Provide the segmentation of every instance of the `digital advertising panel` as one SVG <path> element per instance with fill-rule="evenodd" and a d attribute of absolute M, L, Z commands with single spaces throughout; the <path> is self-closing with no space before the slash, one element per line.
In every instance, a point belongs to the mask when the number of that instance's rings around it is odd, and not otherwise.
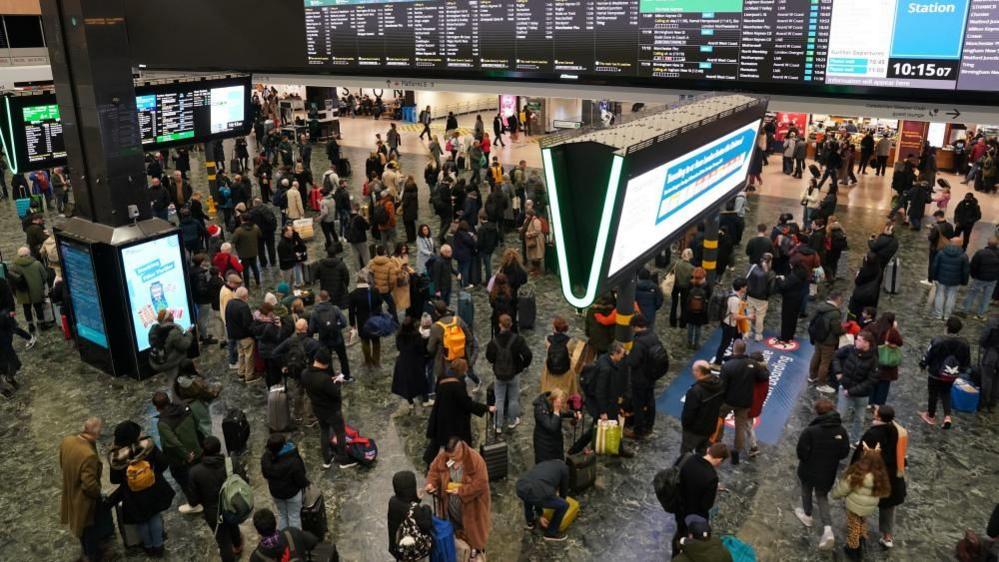
<path fill-rule="evenodd" d="M 137 351 L 142 352 L 150 347 L 148 336 L 150 329 L 157 321 L 158 312 L 165 309 L 172 311 L 175 324 L 186 330 L 192 325 L 190 303 L 185 276 L 184 261 L 179 234 L 171 234 L 164 237 L 147 240 L 121 249 L 121 257 Z"/>
<path fill-rule="evenodd" d="M 65 281 L 68 285 L 76 333 L 80 337 L 107 350 L 109 344 L 100 299 L 91 251 L 86 245 L 70 242 L 63 238 L 60 242 L 61 260 Z"/>
<path fill-rule="evenodd" d="M 624 198 L 620 214 L 619 224 L 613 244 L 608 276 L 613 276 L 664 240 L 675 234 L 698 215 L 718 204 L 745 180 L 761 121 L 754 121 L 709 143 L 629 180 L 624 187 Z"/>

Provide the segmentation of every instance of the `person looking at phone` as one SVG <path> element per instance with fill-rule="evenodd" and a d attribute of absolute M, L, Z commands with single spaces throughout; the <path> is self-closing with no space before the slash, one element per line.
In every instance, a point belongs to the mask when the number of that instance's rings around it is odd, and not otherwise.
<path fill-rule="evenodd" d="M 312 365 L 302 373 L 302 382 L 312 403 L 314 412 L 319 421 L 321 446 L 323 457 L 323 469 L 329 469 L 335 461 L 341 469 L 356 466 L 356 462 L 347 456 L 345 442 L 345 425 L 342 409 L 342 401 L 341 386 L 346 379 L 342 373 L 333 373 L 330 367 L 332 362 L 330 352 L 323 347 L 316 352 Z M 335 451 L 331 449 L 331 433 L 336 436 Z"/>

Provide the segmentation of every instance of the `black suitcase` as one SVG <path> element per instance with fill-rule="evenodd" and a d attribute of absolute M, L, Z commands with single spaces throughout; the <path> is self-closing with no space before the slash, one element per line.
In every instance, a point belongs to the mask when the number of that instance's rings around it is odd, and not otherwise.
<path fill-rule="evenodd" d="M 303 492 L 301 515 L 302 529 L 314 535 L 322 542 L 328 531 L 328 522 L 324 497 L 320 489 L 314 485 L 310 485 Z"/>
<path fill-rule="evenodd" d="M 245 482 L 250 483 L 250 480 L 248 474 L 249 452 L 246 450 L 242 450 L 234 453 L 230 453 L 229 455 L 232 461 L 233 473 L 240 476 Z"/>
<path fill-rule="evenodd" d="M 115 507 L 115 518 L 124 547 L 128 553 L 142 550 L 144 544 L 136 524 L 124 524 L 122 510 L 122 504 L 118 503 Z"/>
<path fill-rule="evenodd" d="M 241 174 L 245 171 L 242 168 L 241 161 L 237 158 L 233 158 L 229 164 L 230 169 L 229 170 L 230 174 Z"/>
<path fill-rule="evenodd" d="M 537 313 L 537 307 L 534 286 L 529 283 L 519 288 L 517 298 L 518 303 L 517 318 L 517 322 L 519 329 L 534 329 Z"/>
<path fill-rule="evenodd" d="M 566 455 L 566 462 L 569 468 L 569 484 L 570 492 L 574 494 L 578 493 L 587 489 L 595 483 L 597 470 L 596 455 L 593 450 L 585 450 L 579 453 Z M 573 442 L 576 442 L 576 434 L 583 420 L 579 420 L 574 427 L 573 432 Z"/>
<path fill-rule="evenodd" d="M 487 420 L 484 441 L 480 448 L 480 454 L 486 464 L 488 476 L 490 482 L 502 479 L 507 476 L 509 467 L 509 453 L 508 444 L 504 441 L 497 441 L 489 444 L 490 429 L 492 426 L 492 420 L 493 416 L 490 415 Z"/>
<path fill-rule="evenodd" d="M 330 543 L 320 543 L 307 555 L 307 562 L 339 562 L 340 558 L 335 545 Z"/>
<path fill-rule="evenodd" d="M 245 451 L 250 433 L 250 427 L 245 414 L 242 410 L 233 408 L 228 411 L 222 423 L 222 430 L 227 452 L 231 454 Z"/>

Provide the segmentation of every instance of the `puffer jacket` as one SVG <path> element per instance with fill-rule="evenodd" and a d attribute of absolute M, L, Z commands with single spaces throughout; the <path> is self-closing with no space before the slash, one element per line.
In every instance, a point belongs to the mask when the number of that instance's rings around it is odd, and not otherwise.
<path fill-rule="evenodd" d="M 290 499 L 310 484 L 306 476 L 306 470 L 302 459 L 293 443 L 287 442 L 275 457 L 269 450 L 265 450 L 261 458 L 261 473 L 267 481 L 271 496 L 278 499 Z"/>
<path fill-rule="evenodd" d="M 382 255 L 374 258 L 370 261 L 368 267 L 372 274 L 375 289 L 382 294 L 390 293 L 396 286 L 399 270 L 398 263 L 386 256 Z"/>
<path fill-rule="evenodd" d="M 881 267 L 885 267 L 898 250 L 899 244 L 898 240 L 893 235 L 881 234 L 876 239 L 868 241 L 868 246 L 869 250 L 877 254 Z"/>
<path fill-rule="evenodd" d="M 549 393 L 545 392 L 538 396 L 533 402 L 535 421 L 533 436 L 534 459 L 536 464 L 549 460 L 557 459 L 564 460 L 564 443 L 561 417 L 553 412 L 549 400 Z"/>
<path fill-rule="evenodd" d="M 842 424 L 840 414 L 834 410 L 825 414 L 817 416 L 801 434 L 796 447 L 796 451 L 799 462 L 797 470 L 798 477 L 804 482 L 820 490 L 829 490 L 834 484 L 839 463 L 850 453 L 850 438 Z"/>
<path fill-rule="evenodd" d="M 847 478 L 840 478 L 832 492 L 832 497 L 835 499 L 845 498 L 846 507 L 848 511 L 861 517 L 867 517 L 873 514 L 878 507 L 880 498 L 875 496 L 873 492 L 874 482 L 874 477 L 872 473 L 868 473 L 864 477 L 862 486 L 855 489 L 851 487 Z"/>
<path fill-rule="evenodd" d="M 876 352 L 870 351 L 863 352 L 854 346 L 850 345 L 841 348 L 836 352 L 831 365 L 832 373 L 836 375 L 843 374 L 840 385 L 853 397 L 862 397 L 869 396 L 880 377 L 878 367 L 878 356 Z"/>
<path fill-rule="evenodd" d="M 970 273 L 970 263 L 968 257 L 959 246 L 952 245 L 948 245 L 935 256 L 933 263 L 933 273 L 932 280 L 936 281 L 945 286 L 967 285 Z"/>
<path fill-rule="evenodd" d="M 970 263 L 970 276 L 976 280 L 988 282 L 999 280 L 999 247 L 993 246 L 988 246 L 975 252 Z"/>
<path fill-rule="evenodd" d="M 599 354 L 606 353 L 614 339 L 614 334 L 616 323 L 616 311 L 612 305 L 601 304 L 597 303 L 588 308 L 585 324 L 585 331 L 588 338 L 590 346 Z"/>

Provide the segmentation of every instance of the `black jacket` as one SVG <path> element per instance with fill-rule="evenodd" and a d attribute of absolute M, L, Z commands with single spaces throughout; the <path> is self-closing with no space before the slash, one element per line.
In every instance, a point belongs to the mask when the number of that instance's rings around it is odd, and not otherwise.
<path fill-rule="evenodd" d="M 651 367 L 649 355 L 656 344 L 660 344 L 658 337 L 652 329 L 648 329 L 643 332 L 636 333 L 632 349 L 625 359 L 630 372 L 631 382 L 632 387 L 647 388 L 654 387 L 657 380 L 654 373 L 649 372 Z"/>
<path fill-rule="evenodd" d="M 288 544 L 286 534 L 290 534 L 295 546 L 296 553 L 302 560 L 306 552 L 310 552 L 320 543 L 319 539 L 309 532 L 292 527 L 289 527 L 278 532 L 274 538 L 263 538 L 251 555 L 250 562 L 270 562 L 281 559 Z"/>
<path fill-rule="evenodd" d="M 442 256 L 438 256 L 432 262 L 428 272 L 434 291 L 443 294 L 452 290 L 452 277 L 454 270 L 451 258 L 445 258 Z"/>
<path fill-rule="evenodd" d="M 850 440 L 847 432 L 842 424 L 840 414 L 834 410 L 812 420 L 799 437 L 796 450 L 799 463 L 797 470 L 798 477 L 805 483 L 821 491 L 830 491 L 835 481 L 839 464 L 850 452 Z"/>
<path fill-rule="evenodd" d="M 868 246 L 869 250 L 877 254 L 880 266 L 885 267 L 892 257 L 897 253 L 899 246 L 898 240 L 892 235 L 888 235 L 881 233 L 873 240 L 868 240 Z"/>
<path fill-rule="evenodd" d="M 556 415 L 552 410 L 548 392 L 538 396 L 533 403 L 534 408 L 535 426 L 533 434 L 534 460 L 535 464 L 554 459 L 560 460 L 564 459 L 564 443 L 562 427 L 562 415 Z"/>
<path fill-rule="evenodd" d="M 969 343 L 965 338 L 953 335 L 941 335 L 933 338 L 919 366 L 924 367 L 931 378 L 937 378 L 947 357 L 952 356 L 958 360 L 961 371 L 966 371 L 971 363 L 971 353 Z"/>
<path fill-rule="evenodd" d="M 233 298 L 227 302 L 225 312 L 226 328 L 229 339 L 241 339 L 253 337 L 253 316 L 248 303 L 240 299 Z"/>
<path fill-rule="evenodd" d="M 956 225 L 972 225 L 981 219 L 982 215 L 980 206 L 976 198 L 972 197 L 971 199 L 962 199 L 956 206 L 954 212 L 954 221 Z"/>
<path fill-rule="evenodd" d="M 152 466 L 155 476 L 155 482 L 151 487 L 140 491 L 132 491 L 127 484 L 127 463 L 118 468 L 112 459 L 109 475 L 111 484 L 119 485 L 109 500 L 113 503 L 122 502 L 122 517 L 125 523 L 133 524 L 146 522 L 153 516 L 170 508 L 175 494 L 173 489 L 163 475 L 169 464 L 165 456 L 160 449 L 153 444 L 143 458 Z"/>
<path fill-rule="evenodd" d="M 325 420 L 343 420 L 341 385 L 332 381 L 332 374 L 330 370 L 321 370 L 315 366 L 311 366 L 302 373 L 302 383 L 312 403 L 316 417 Z"/>
<path fill-rule="evenodd" d="M 999 280 L 999 247 L 991 246 L 987 246 L 975 252 L 970 263 L 970 276 L 974 279 L 987 282 Z"/>
<path fill-rule="evenodd" d="M 338 306 L 342 307 L 346 306 L 349 289 L 350 274 L 347 267 L 339 256 L 334 257 L 328 257 L 320 260 L 318 267 L 317 276 L 319 281 L 320 289 L 328 292 L 330 296 L 330 301 Z"/>
<path fill-rule="evenodd" d="M 496 223 L 490 221 L 482 223 L 477 230 L 477 249 L 480 254 L 492 254 L 499 245 L 502 238 Z"/>
<path fill-rule="evenodd" d="M 414 511 L 414 518 L 419 528 L 426 533 L 433 533 L 432 511 L 430 507 L 421 504 L 417 492 L 416 476 L 410 471 L 399 471 L 393 477 L 393 486 L 395 494 L 389 499 L 387 518 L 389 553 L 397 559 L 397 548 L 396 535 L 400 526 L 407 516 L 411 507 Z"/>
<path fill-rule="evenodd" d="M 860 440 L 872 449 L 879 445 L 881 453 L 891 485 L 891 494 L 887 497 L 882 498 L 879 503 L 880 508 L 893 507 L 902 504 L 907 494 L 907 487 L 904 478 L 898 476 L 898 430 L 894 424 L 875 423 L 865 433 Z M 863 454 L 863 447 L 856 447 L 851 460 L 851 464 L 858 462 Z"/>
<path fill-rule="evenodd" d="M 711 435 L 716 431 L 718 414 L 724 400 L 724 388 L 722 382 L 716 377 L 712 376 L 706 379 L 695 382 L 686 393 L 681 418 L 682 429 L 693 434 L 703 436 Z"/>
<path fill-rule="evenodd" d="M 715 468 L 701 456 L 694 455 L 684 461 L 682 456 L 680 461 L 682 464 L 679 476 L 682 516 L 697 514 L 707 519 L 710 510 L 714 504 L 717 492 L 718 478 Z"/>
<path fill-rule="evenodd" d="M 751 264 L 758 264 L 765 253 L 769 253 L 774 254 L 774 248 L 773 244 L 769 238 L 765 236 L 756 236 L 747 240 L 745 252 L 749 259 Z"/>
<path fill-rule="evenodd" d="M 276 457 L 269 450 L 265 450 L 261 459 L 261 473 L 267 481 L 271 496 L 278 499 L 286 500 L 296 495 L 309 484 L 304 463 L 298 451 L 292 442 L 288 442 Z"/>
<path fill-rule="evenodd" d="M 205 521 L 214 529 L 218 519 L 219 496 L 221 488 L 227 477 L 224 457 L 220 455 L 207 455 L 202 458 L 200 463 L 192 467 L 189 474 L 189 492 L 187 496 L 189 504 L 193 506 L 203 505 L 204 509 L 203 514 Z"/>
<path fill-rule="evenodd" d="M 594 418 L 605 414 L 611 419 L 616 419 L 619 408 L 619 399 L 627 395 L 628 378 L 627 367 L 623 360 L 615 365 L 608 353 L 598 357 L 596 364 L 595 400 L 589 411 Z"/>
<path fill-rule="evenodd" d="M 470 415 L 482 416 L 489 410 L 487 405 L 473 401 L 468 394 L 464 380 L 451 377 L 446 377 L 439 380 L 436 386 L 436 399 L 429 418 L 426 436 L 439 445 L 444 445 L 451 436 L 457 436 L 471 446 L 472 442 Z"/>
<path fill-rule="evenodd" d="M 402 215 L 403 221 L 409 222 L 417 220 L 418 210 L 418 189 L 415 185 L 410 188 L 404 187 L 401 199 L 402 207 Z"/>
<path fill-rule="evenodd" d="M 831 372 L 835 375 L 843 375 L 840 381 L 841 386 L 848 392 L 851 397 L 868 397 L 880 379 L 878 367 L 878 354 L 874 351 L 860 352 L 853 344 L 838 349 L 832 361 Z"/>
<path fill-rule="evenodd" d="M 563 460 L 556 459 L 542 462 L 536 464 L 519 478 L 516 483 L 516 492 L 518 497 L 528 503 L 537 504 L 557 496 L 564 498 L 568 496 L 569 482 L 569 468 Z"/>
<path fill-rule="evenodd" d="M 720 374 L 720 378 L 725 389 L 724 403 L 737 408 L 748 408 L 752 406 L 755 382 L 769 379 L 769 373 L 767 369 L 745 355 L 732 357 L 723 364 Z"/>
<path fill-rule="evenodd" d="M 362 285 L 354 289 L 348 296 L 348 306 L 349 324 L 359 330 L 361 336 L 365 335 L 361 329 L 373 313 L 381 313 L 382 307 L 382 296 L 375 290 L 371 287 Z"/>
<path fill-rule="evenodd" d="M 499 346 L 506 348 L 509 345 L 513 358 L 515 373 L 519 374 L 529 367 L 533 358 L 532 353 L 525 339 L 518 334 L 511 331 L 505 332 L 501 331 L 488 343 L 486 351 L 486 359 L 491 364 L 495 364 Z"/>

